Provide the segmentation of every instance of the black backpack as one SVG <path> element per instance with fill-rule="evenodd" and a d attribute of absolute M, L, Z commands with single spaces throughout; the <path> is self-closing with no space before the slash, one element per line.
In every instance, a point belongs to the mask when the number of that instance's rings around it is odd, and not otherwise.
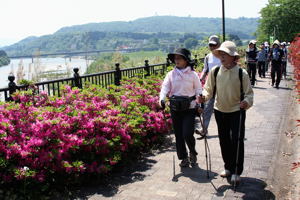
<path fill-rule="evenodd" d="M 240 68 L 239 67 L 239 72 L 240 88 L 241 96 L 240 98 L 241 102 L 244 98 L 243 84 L 242 80 L 243 78 L 243 74 L 242 70 L 244 69 Z M 214 72 L 215 83 L 213 93 L 213 98 L 215 98 L 216 92 L 217 77 L 218 71 L 219 73 L 220 66 L 217 66 Z"/>

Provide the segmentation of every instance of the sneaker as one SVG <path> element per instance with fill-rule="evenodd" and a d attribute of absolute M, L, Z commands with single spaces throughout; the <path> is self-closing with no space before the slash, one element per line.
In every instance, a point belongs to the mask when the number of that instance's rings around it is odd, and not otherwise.
<path fill-rule="evenodd" d="M 186 159 L 183 159 L 179 165 L 181 167 L 189 167 L 190 162 L 189 162 L 188 158 L 184 158 Z"/>
<path fill-rule="evenodd" d="M 197 161 L 197 154 L 193 153 L 190 152 L 189 160 L 191 164 L 191 165 L 195 165 Z"/>
<path fill-rule="evenodd" d="M 231 184 L 233 185 L 235 181 L 237 186 L 241 181 L 241 179 L 239 175 L 235 174 L 234 173 L 231 177 Z"/>
<path fill-rule="evenodd" d="M 276 89 L 279 89 L 279 87 L 280 86 L 276 85 Z"/>
<path fill-rule="evenodd" d="M 220 176 L 224 178 L 229 177 L 231 174 L 232 173 L 228 170 L 226 169 L 220 173 Z"/>

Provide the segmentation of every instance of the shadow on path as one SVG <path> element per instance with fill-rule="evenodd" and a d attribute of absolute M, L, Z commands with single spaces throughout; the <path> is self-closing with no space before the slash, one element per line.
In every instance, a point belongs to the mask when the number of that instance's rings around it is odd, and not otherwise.
<path fill-rule="evenodd" d="M 275 200 L 275 196 L 271 191 L 267 190 L 264 189 L 267 185 L 265 182 L 259 179 L 247 177 L 241 177 L 241 181 L 240 185 L 236 188 L 236 192 L 234 192 L 233 185 L 232 187 L 229 183 L 229 179 L 228 181 L 227 179 L 228 185 L 223 185 L 219 186 L 216 190 L 215 196 L 219 197 L 223 197 L 226 199 L 238 199 L 236 198 L 247 200 L 257 200 L 255 199 L 264 200 Z"/>
<path fill-rule="evenodd" d="M 185 177 L 189 178 L 193 181 L 199 183 L 205 183 L 209 182 L 217 176 L 218 174 L 214 172 L 210 171 L 208 171 L 209 175 L 209 179 L 207 176 L 207 170 L 205 169 L 201 169 L 197 163 L 194 167 L 188 168 L 190 167 L 185 168 L 181 168 L 181 172 L 180 173 L 175 175 L 172 180 L 174 182 L 178 182 L 180 178 L 181 177 Z"/>
<path fill-rule="evenodd" d="M 103 180 L 92 180 L 97 183 L 89 183 L 79 188 L 78 189 L 73 196 L 73 199 L 77 199 L 88 200 L 89 196 L 96 195 L 101 195 L 105 197 L 112 197 L 118 193 L 120 186 L 124 185 L 138 181 L 143 181 L 146 176 L 149 176 L 145 172 L 152 169 L 153 165 L 157 163 L 157 161 L 151 158 L 151 156 L 167 152 L 174 152 L 176 151 L 175 147 L 175 143 L 173 142 L 171 137 L 166 137 L 162 145 L 155 149 L 150 152 L 142 154 L 140 157 L 118 168 L 105 177 L 103 177 Z"/>

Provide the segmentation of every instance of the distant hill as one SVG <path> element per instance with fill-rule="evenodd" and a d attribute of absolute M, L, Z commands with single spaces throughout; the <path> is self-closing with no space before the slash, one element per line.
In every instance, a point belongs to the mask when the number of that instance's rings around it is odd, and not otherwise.
<path fill-rule="evenodd" d="M 175 33 L 173 32 L 182 33 L 201 33 L 214 34 L 222 32 L 222 18 L 201 18 L 187 17 L 165 16 L 154 16 L 152 17 L 142 18 L 127 22 L 118 21 L 114 22 L 92 23 L 61 28 L 55 33 L 62 33 L 85 32 L 93 31 L 114 32 L 141 32 L 143 33 L 160 32 Z M 253 34 L 256 30 L 258 25 L 258 18 L 246 18 L 242 17 L 236 19 L 226 18 L 225 24 L 226 26 L 226 32 L 238 35 L 242 39 L 246 39 L 253 38 Z"/>
<path fill-rule="evenodd" d="M 9 56 L 34 54 L 38 50 L 42 53 L 81 51 L 123 48 L 156 48 L 167 51 L 172 46 L 181 46 L 187 38 L 193 38 L 200 40 L 211 34 L 221 34 L 222 30 L 222 22 L 221 18 L 199 18 L 187 17 L 165 16 L 155 16 L 153 17 L 142 18 L 127 22 L 113 22 L 93 23 L 60 28 L 56 33 L 50 35 L 46 35 L 39 37 L 28 37 L 13 45 L 0 48 L 6 51 Z M 226 18 L 226 33 L 236 35 L 241 39 L 252 39 L 258 25 L 258 18 L 242 18 L 234 19 Z"/>

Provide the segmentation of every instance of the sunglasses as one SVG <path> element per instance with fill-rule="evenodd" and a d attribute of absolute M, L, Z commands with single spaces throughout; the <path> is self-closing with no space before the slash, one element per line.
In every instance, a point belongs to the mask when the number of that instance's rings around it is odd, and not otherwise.
<path fill-rule="evenodd" d="M 216 47 L 218 45 L 216 44 L 209 44 L 209 47 Z"/>

